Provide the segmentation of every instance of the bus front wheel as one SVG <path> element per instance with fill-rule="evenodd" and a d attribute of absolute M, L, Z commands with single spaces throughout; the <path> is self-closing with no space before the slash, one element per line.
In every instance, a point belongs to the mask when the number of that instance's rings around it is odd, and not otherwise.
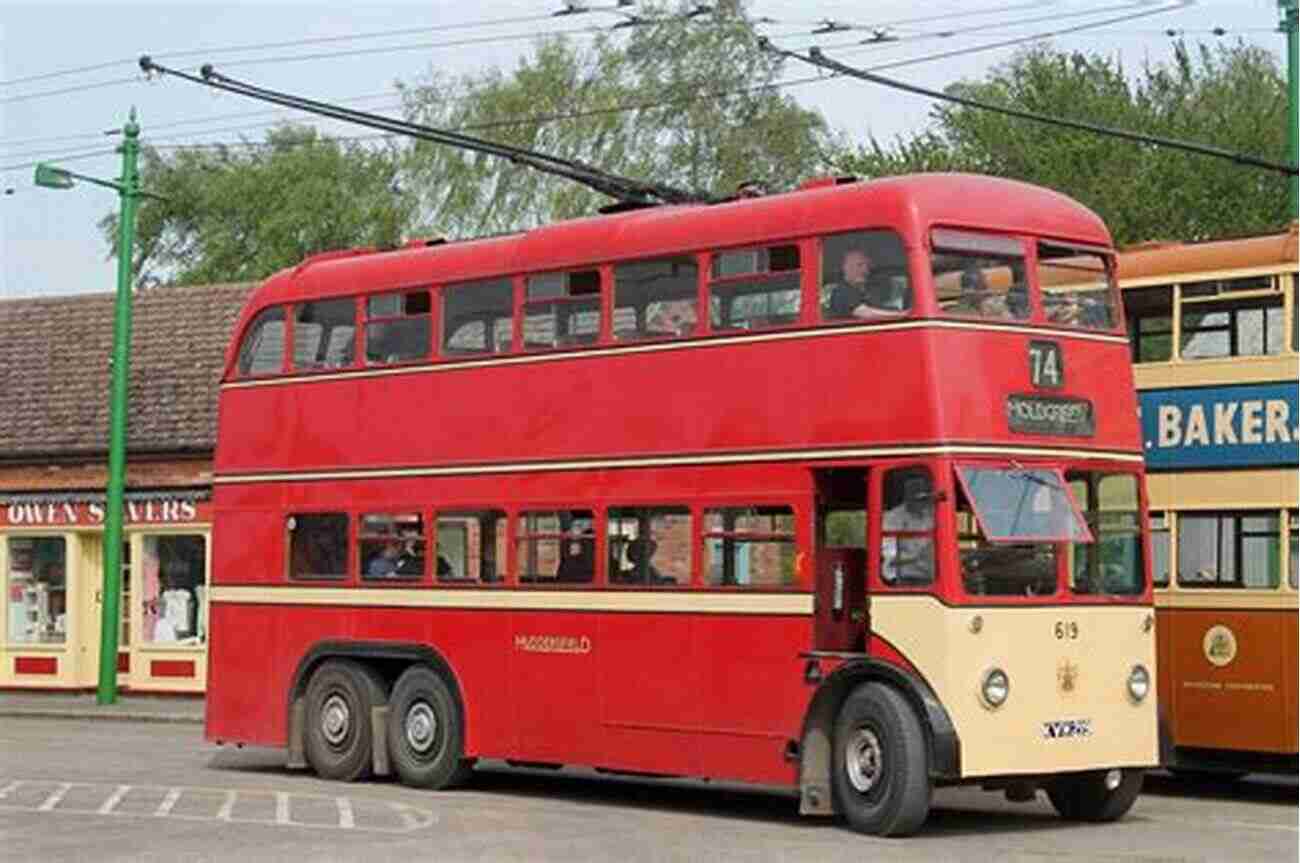
<path fill-rule="evenodd" d="M 842 706 L 835 724 L 832 785 L 837 807 L 855 831 L 880 836 L 901 836 L 915 832 L 927 818 L 931 800 L 926 739 L 917 715 L 905 698 L 895 689 L 884 684 L 872 682 L 861 685 L 851 693 Z"/>
<path fill-rule="evenodd" d="M 348 660 L 329 660 L 320 666 L 311 677 L 306 693 L 305 753 L 308 761 L 321 778 L 346 781 L 362 779 L 370 774 L 372 765 L 372 707 L 384 704 L 384 685 L 374 672 L 359 663 Z"/>
<path fill-rule="evenodd" d="M 463 732 L 460 708 L 457 698 L 441 675 L 426 666 L 412 666 L 401 675 L 394 688 L 389 703 L 387 733 L 390 760 L 404 783 L 410 786 L 435 789 L 452 787 L 465 781 L 472 770 L 472 763 L 463 757 Z"/>
<path fill-rule="evenodd" d="M 1061 816 L 1072 821 L 1107 822 L 1117 820 L 1129 811 L 1142 788 L 1144 771 L 1140 769 L 1118 769 L 1114 771 L 1100 770 L 1060 777 L 1047 784 L 1046 790 L 1051 803 Z"/>

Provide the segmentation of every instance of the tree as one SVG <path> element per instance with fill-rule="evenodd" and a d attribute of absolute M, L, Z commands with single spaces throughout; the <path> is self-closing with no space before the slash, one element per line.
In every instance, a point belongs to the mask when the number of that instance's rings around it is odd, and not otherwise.
<path fill-rule="evenodd" d="M 1288 211 L 1286 182 L 1277 174 L 1209 157 L 1026 121 L 976 108 L 941 102 L 932 110 L 932 127 L 883 147 L 877 140 L 835 160 L 840 170 L 871 176 L 929 170 L 964 170 L 1017 179 L 1057 189 L 1089 206 L 1105 220 L 1118 244 L 1154 239 L 1199 239 L 1273 230 L 1295 216 Z M 1286 84 L 1270 53 L 1241 43 L 1193 50 L 1180 41 L 1171 64 L 1145 63 L 1141 73 L 1130 78 L 1118 62 L 1096 54 L 1063 53 L 1042 45 L 1026 50 L 982 80 L 951 85 L 949 93 L 1010 107 L 1205 144 L 1278 162 L 1286 161 Z"/>
<path fill-rule="evenodd" d="M 141 188 L 164 199 L 143 198 L 137 217 L 136 269 L 138 285 L 159 282 L 189 284 L 257 280 L 319 251 L 360 246 L 394 246 L 408 229 L 415 214 L 415 197 L 399 187 L 400 158 L 392 148 L 374 148 L 324 137 L 311 128 L 286 126 L 268 132 L 264 145 L 179 150 L 167 155 L 146 146 L 141 167 Z M 110 213 L 99 225 L 111 248 L 115 249 L 118 215 Z"/>
<path fill-rule="evenodd" d="M 823 118 L 771 87 L 780 73 L 781 61 L 760 49 L 754 23 L 737 2 L 722 2 L 705 14 L 690 13 L 691 7 L 641 4 L 632 26 L 610 29 L 582 46 L 562 38 L 548 38 L 510 74 L 495 70 L 451 83 L 436 75 L 405 91 L 407 119 L 584 162 L 619 175 L 712 193 L 731 194 L 744 181 L 754 181 L 774 189 L 787 188 L 823 165 L 828 136 Z M 418 141 L 407 163 L 412 186 L 421 189 L 422 217 L 439 232 L 455 236 L 514 230 L 590 213 L 610 199 L 567 180 L 550 177 L 499 159 Z"/>

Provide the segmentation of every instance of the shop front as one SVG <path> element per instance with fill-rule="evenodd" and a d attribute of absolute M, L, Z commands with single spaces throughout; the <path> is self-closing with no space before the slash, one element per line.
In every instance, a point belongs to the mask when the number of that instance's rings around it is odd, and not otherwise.
<path fill-rule="evenodd" d="M 0 618 L 4 627 L 0 650 L 0 689 L 92 689 L 97 685 L 101 642 L 105 502 L 102 491 L 0 494 L 0 574 L 5 585 L 0 597 Z M 207 489 L 129 491 L 124 512 L 118 671 L 118 684 L 123 690 L 202 693 L 206 679 L 207 597 L 210 562 L 210 495 Z"/>

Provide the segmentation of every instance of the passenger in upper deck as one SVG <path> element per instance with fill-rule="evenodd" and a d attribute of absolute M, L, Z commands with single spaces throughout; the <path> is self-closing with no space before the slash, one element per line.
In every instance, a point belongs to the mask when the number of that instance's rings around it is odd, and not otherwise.
<path fill-rule="evenodd" d="M 841 269 L 842 281 L 824 285 L 823 292 L 829 289 L 829 305 L 825 313 L 826 318 L 870 318 L 901 313 L 907 309 L 906 298 L 896 290 L 894 285 L 887 279 L 872 275 L 872 258 L 861 248 L 851 248 L 843 253 Z"/>

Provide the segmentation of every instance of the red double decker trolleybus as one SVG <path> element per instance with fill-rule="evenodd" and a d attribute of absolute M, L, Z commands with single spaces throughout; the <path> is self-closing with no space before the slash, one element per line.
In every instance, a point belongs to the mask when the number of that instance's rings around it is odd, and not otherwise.
<path fill-rule="evenodd" d="M 664 206 L 559 223 L 512 236 L 320 255 L 272 278 L 252 296 L 237 326 L 221 389 L 216 460 L 207 738 L 287 748 L 289 762 L 344 781 L 391 770 L 409 785 L 442 788 L 463 781 L 479 758 L 796 787 L 804 814 L 842 814 L 856 830 L 905 835 L 924 823 L 934 786 L 977 782 L 1023 800 L 1042 788 L 1065 817 L 1104 822 L 1127 812 L 1157 754 L 1155 647 L 1138 416 L 1108 232 L 1094 214 L 1063 196 L 1024 184 L 966 175 L 925 175 L 868 182 L 812 182 L 795 192 L 716 204 Z"/>

